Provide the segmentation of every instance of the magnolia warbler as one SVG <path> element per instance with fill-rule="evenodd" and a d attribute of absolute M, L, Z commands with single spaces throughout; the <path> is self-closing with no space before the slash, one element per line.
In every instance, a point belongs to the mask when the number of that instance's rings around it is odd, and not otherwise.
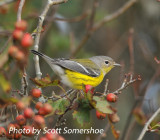
<path fill-rule="evenodd" d="M 41 53 L 34 50 L 31 50 L 32 53 L 40 56 L 47 62 L 55 73 L 61 78 L 61 82 L 66 85 L 72 88 L 77 89 L 82 89 L 84 85 L 90 85 L 94 87 L 98 86 L 102 81 L 104 77 L 112 68 L 116 66 L 120 66 L 120 64 L 115 63 L 115 62 L 112 58 L 105 56 L 96 56 L 86 59 L 71 59 L 59 58 L 53 59 Z"/>

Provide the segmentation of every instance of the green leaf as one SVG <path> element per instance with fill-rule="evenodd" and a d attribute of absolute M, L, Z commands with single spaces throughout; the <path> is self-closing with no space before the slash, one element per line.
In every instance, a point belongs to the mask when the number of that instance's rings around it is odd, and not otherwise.
<path fill-rule="evenodd" d="M 10 83 L 3 74 L 0 73 L 0 86 L 4 92 L 9 92 L 11 90 L 11 86 Z"/>
<path fill-rule="evenodd" d="M 73 118 L 77 120 L 77 122 L 81 125 L 79 126 L 84 126 L 84 125 L 89 123 L 90 121 L 90 110 L 86 108 L 80 108 L 76 111 L 74 111 L 72 115 L 73 115 Z"/>
<path fill-rule="evenodd" d="M 110 105 L 109 104 L 104 98 L 96 96 L 93 96 L 93 101 L 91 103 L 95 109 L 103 113 L 112 114 L 113 113 L 111 109 L 110 110 Z"/>
<path fill-rule="evenodd" d="M 62 99 L 58 99 L 58 100 L 51 103 L 51 105 L 52 105 L 54 110 L 57 115 L 61 115 L 65 113 L 65 111 L 70 104 L 69 100 L 66 98 L 60 98 Z"/>
<path fill-rule="evenodd" d="M 47 76 L 41 79 L 34 78 L 36 79 L 31 78 L 31 79 L 37 86 L 42 88 L 45 87 L 51 86 L 55 86 L 59 84 L 59 80 L 54 80 L 52 81 L 49 75 L 45 75 Z"/>

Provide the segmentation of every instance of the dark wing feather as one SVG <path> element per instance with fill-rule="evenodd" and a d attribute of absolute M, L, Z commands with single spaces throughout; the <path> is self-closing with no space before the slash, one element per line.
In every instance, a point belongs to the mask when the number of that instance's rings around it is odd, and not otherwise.
<path fill-rule="evenodd" d="M 67 69 L 78 72 L 79 73 L 81 73 L 89 76 L 96 77 L 100 75 L 100 71 L 99 67 L 90 60 L 86 59 L 69 59 L 71 60 L 67 59 L 56 59 L 52 60 L 52 63 L 60 66 Z"/>

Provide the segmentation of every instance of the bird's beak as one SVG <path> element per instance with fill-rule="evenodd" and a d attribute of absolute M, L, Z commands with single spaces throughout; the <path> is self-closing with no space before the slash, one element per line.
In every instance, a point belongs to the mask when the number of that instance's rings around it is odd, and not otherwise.
<path fill-rule="evenodd" d="M 114 63 L 114 66 L 122 66 L 120 64 L 116 63 Z"/>

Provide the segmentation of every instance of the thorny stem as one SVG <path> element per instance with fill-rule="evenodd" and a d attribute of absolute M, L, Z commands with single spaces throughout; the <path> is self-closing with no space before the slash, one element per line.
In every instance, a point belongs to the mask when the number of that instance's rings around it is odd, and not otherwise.
<path fill-rule="evenodd" d="M 151 117 L 147 122 L 144 127 L 137 140 L 142 140 L 145 134 L 148 130 L 148 128 L 150 124 L 156 117 L 160 112 L 160 106 L 157 110 Z"/>

